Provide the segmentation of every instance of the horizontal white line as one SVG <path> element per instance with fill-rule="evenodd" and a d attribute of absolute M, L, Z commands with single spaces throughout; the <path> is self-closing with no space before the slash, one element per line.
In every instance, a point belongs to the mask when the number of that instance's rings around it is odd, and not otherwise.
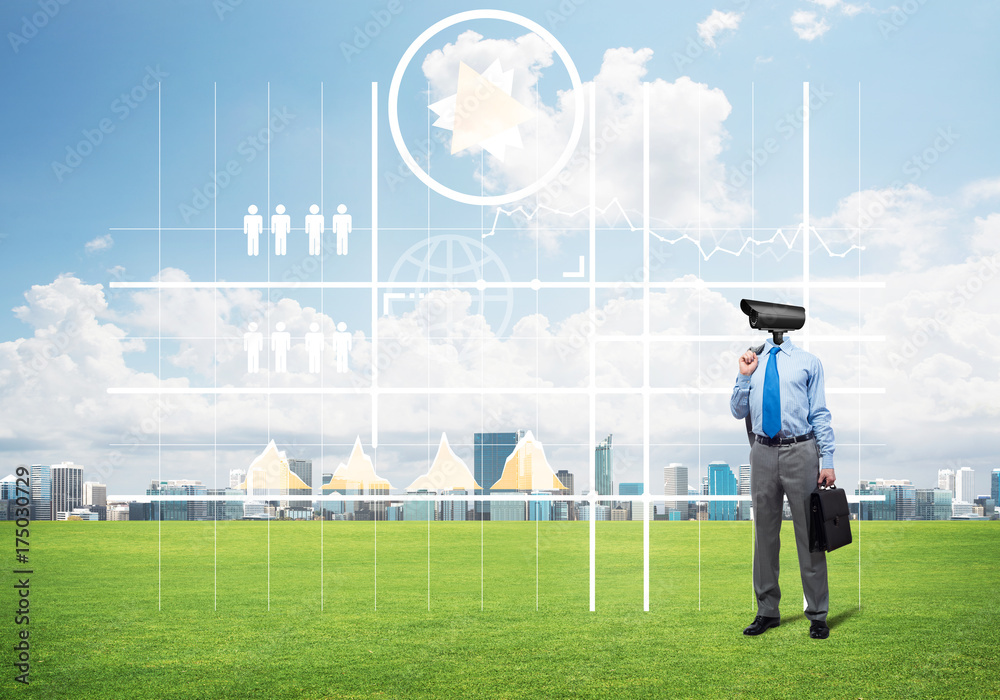
<path fill-rule="evenodd" d="M 598 289 L 643 289 L 643 283 L 623 281 L 595 282 L 535 281 L 487 281 L 483 282 L 429 281 L 399 281 L 379 281 L 374 285 L 380 289 L 491 289 L 588 289 L 592 286 Z M 371 289 L 371 281 L 340 281 L 316 282 L 312 281 L 206 282 L 193 281 L 143 282 L 111 281 L 109 287 L 117 289 Z M 839 282 L 810 282 L 807 286 L 801 282 L 730 282 L 676 281 L 672 282 L 649 282 L 649 288 L 655 289 L 725 288 L 742 289 L 756 288 L 763 289 L 809 288 L 814 289 L 874 289 L 886 287 L 884 282 L 843 281 Z"/>
<path fill-rule="evenodd" d="M 642 502 L 646 503 L 671 502 L 721 502 L 752 501 L 751 495 L 697 495 L 669 497 L 661 494 L 624 496 L 620 495 L 567 495 L 531 494 L 448 495 L 407 493 L 403 494 L 341 495 L 321 495 L 293 494 L 273 496 L 217 495 L 108 495 L 106 501 L 176 502 L 241 501 L 324 501 L 339 502 L 382 501 L 417 502 L 448 501 L 493 501 L 516 502 L 542 501 L 561 502 Z M 847 495 L 848 502 L 873 501 L 885 501 L 885 495 Z"/>
<path fill-rule="evenodd" d="M 107 389 L 107 394 L 118 395 L 320 395 L 364 395 L 374 393 L 381 395 L 478 395 L 491 394 L 498 395 L 521 394 L 556 395 L 590 395 L 591 391 L 596 395 L 700 395 L 717 394 L 728 395 L 732 393 L 732 388 L 696 388 L 692 387 L 644 388 L 533 387 L 486 387 L 482 388 L 468 387 L 431 387 L 427 388 L 405 387 L 395 388 L 380 386 L 374 391 L 368 387 L 242 387 L 112 387 Z M 881 388 L 834 387 L 825 389 L 827 394 L 848 394 L 853 395 L 884 394 L 886 390 Z"/>
<path fill-rule="evenodd" d="M 649 334 L 648 341 L 655 343 L 680 342 L 719 342 L 723 341 L 746 342 L 752 342 L 753 338 L 746 334 L 742 335 L 661 335 Z M 879 335 L 809 335 L 810 342 L 886 342 L 886 336 Z M 642 336 L 596 336 L 596 342 L 642 342 L 648 338 Z"/>

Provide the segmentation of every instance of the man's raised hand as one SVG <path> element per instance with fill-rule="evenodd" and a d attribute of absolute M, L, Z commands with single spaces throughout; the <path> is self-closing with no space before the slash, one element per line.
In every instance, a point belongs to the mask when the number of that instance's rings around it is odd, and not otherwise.
<path fill-rule="evenodd" d="M 751 350 L 749 350 L 739 357 L 739 370 L 742 375 L 749 376 L 756 370 L 758 364 L 757 355 Z"/>

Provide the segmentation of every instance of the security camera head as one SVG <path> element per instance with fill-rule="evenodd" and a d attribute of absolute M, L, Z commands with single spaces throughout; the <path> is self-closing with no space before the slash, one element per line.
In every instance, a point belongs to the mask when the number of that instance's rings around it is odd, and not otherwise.
<path fill-rule="evenodd" d="M 749 318 L 749 323 L 752 329 L 768 331 L 772 333 L 775 344 L 781 344 L 782 336 L 785 332 L 801 329 L 805 322 L 805 309 L 800 306 L 789 305 L 746 299 L 742 299 L 741 304 L 741 309 Z"/>

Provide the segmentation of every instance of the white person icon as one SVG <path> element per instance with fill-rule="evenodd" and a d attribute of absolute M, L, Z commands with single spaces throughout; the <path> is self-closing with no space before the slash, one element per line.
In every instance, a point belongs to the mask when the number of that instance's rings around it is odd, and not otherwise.
<path fill-rule="evenodd" d="M 258 325 L 255 321 L 248 324 L 248 331 L 244 335 L 244 349 L 247 353 L 247 372 L 252 374 L 259 372 L 260 364 L 260 354 L 263 350 L 264 345 L 263 334 L 258 331 Z"/>
<path fill-rule="evenodd" d="M 275 255 L 285 255 L 287 247 L 287 235 L 291 229 L 291 220 L 290 215 L 286 214 L 284 205 L 278 204 L 275 209 L 276 214 L 271 217 L 271 232 L 275 238 Z"/>
<path fill-rule="evenodd" d="M 334 341 L 337 373 L 346 373 L 348 370 L 348 360 L 350 351 L 352 347 L 352 338 L 350 333 L 346 331 L 347 327 L 345 322 L 341 321 L 336 326 L 337 330 L 334 334 Z"/>
<path fill-rule="evenodd" d="M 337 208 L 337 213 L 331 217 L 331 231 L 336 233 L 337 239 L 337 255 L 348 255 L 348 235 L 352 230 L 352 216 L 346 213 L 347 209 L 346 205 L 340 204 Z"/>
<path fill-rule="evenodd" d="M 322 354 L 324 350 L 324 338 L 323 333 L 319 331 L 320 327 L 318 323 L 314 322 L 309 325 L 309 331 L 305 336 L 305 345 L 308 355 L 309 373 L 321 373 L 321 368 Z"/>
<path fill-rule="evenodd" d="M 291 346 L 291 334 L 285 330 L 286 327 L 284 322 L 278 322 L 275 327 L 275 331 L 271 336 L 271 348 L 275 354 L 275 364 L 274 368 L 276 373 L 287 373 L 287 354 Z"/>
<path fill-rule="evenodd" d="M 319 213 L 319 205 L 313 204 L 309 208 L 310 213 L 305 218 L 305 229 L 308 236 L 309 250 L 309 255 L 321 255 L 321 240 L 325 225 L 324 216 Z"/>
<path fill-rule="evenodd" d="M 255 256 L 259 255 L 259 238 L 263 230 L 263 217 L 258 213 L 258 209 L 256 205 L 250 205 L 248 208 L 248 214 L 244 216 L 244 233 L 247 237 L 247 254 L 251 256 Z"/>

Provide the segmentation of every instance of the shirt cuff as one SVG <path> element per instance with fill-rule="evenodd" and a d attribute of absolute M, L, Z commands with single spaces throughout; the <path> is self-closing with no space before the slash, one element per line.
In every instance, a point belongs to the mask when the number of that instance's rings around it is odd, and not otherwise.
<path fill-rule="evenodd" d="M 742 389 L 749 387 L 751 377 L 748 375 L 744 375 L 740 373 L 737 378 L 736 386 Z"/>
<path fill-rule="evenodd" d="M 834 470 L 833 459 L 833 454 L 825 454 L 821 456 L 821 469 L 827 469 Z"/>

